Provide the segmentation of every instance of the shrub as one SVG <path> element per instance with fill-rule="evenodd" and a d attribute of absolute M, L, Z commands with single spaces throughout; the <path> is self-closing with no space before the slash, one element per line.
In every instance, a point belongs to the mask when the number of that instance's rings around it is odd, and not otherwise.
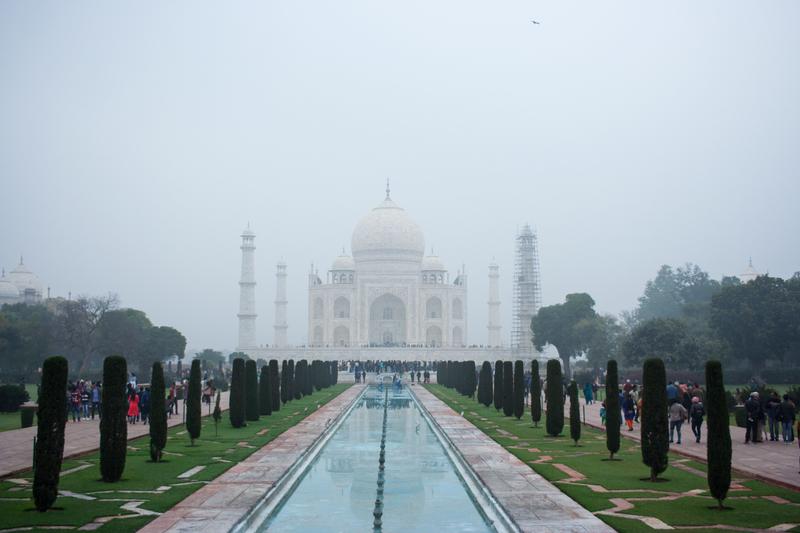
<path fill-rule="evenodd" d="M 24 387 L 16 384 L 5 384 L 0 386 L 0 412 L 16 412 L 22 404 L 26 402 L 30 399 L 29 395 Z"/>
<path fill-rule="evenodd" d="M 513 365 L 511 361 L 505 361 L 503 364 L 503 398 L 502 402 L 503 406 L 503 412 L 505 416 L 512 416 L 514 411 L 513 394 Z"/>
<path fill-rule="evenodd" d="M 485 406 L 488 407 L 492 404 L 492 370 L 491 365 L 488 361 L 484 361 L 481 368 L 478 389 L 478 401 Z"/>
<path fill-rule="evenodd" d="M 499 360 L 495 362 L 493 401 L 495 409 L 499 411 L 502 407 L 503 403 L 502 401 L 503 397 L 503 362 Z"/>
<path fill-rule="evenodd" d="M 519 421 L 524 413 L 524 380 L 525 382 L 524 373 L 524 362 L 518 359 L 514 364 L 513 384 L 514 388 L 513 394 L 514 400 L 514 415 Z"/>
<path fill-rule="evenodd" d="M 152 371 L 150 388 L 151 392 L 150 399 L 151 404 L 149 424 L 150 444 L 150 457 L 153 462 L 160 462 L 167 440 L 167 421 L 165 399 L 165 387 L 163 367 L 157 362 L 152 365 Z"/>
<path fill-rule="evenodd" d="M 659 474 L 666 470 L 668 463 L 668 429 L 666 383 L 666 375 L 663 361 L 657 357 L 645 360 L 643 368 L 643 380 L 641 428 L 641 443 L 642 455 L 644 464 L 650 467 L 650 481 L 656 481 Z"/>
<path fill-rule="evenodd" d="M 610 459 L 613 460 L 615 454 L 620 450 L 620 431 L 622 422 L 620 402 L 619 399 L 618 370 L 616 360 L 610 359 L 607 364 L 606 385 L 606 444 L 610 454 Z"/>
<path fill-rule="evenodd" d="M 531 364 L 531 417 L 535 427 L 537 427 L 542 415 L 541 394 L 541 378 L 540 378 L 538 361 L 534 359 Z"/>
<path fill-rule="evenodd" d="M 37 435 L 33 463 L 34 470 L 33 495 L 36 509 L 41 512 L 48 510 L 56 500 L 64 447 L 64 432 L 67 415 L 67 409 L 65 400 L 68 369 L 67 359 L 60 357 L 50 357 L 45 360 L 42 367 L 42 378 L 38 406 L 39 406 Z"/>
<path fill-rule="evenodd" d="M 282 361 L 280 376 L 280 399 L 282 404 L 287 403 L 288 399 L 288 385 L 287 381 L 288 367 L 288 363 L 287 359 Z"/>
<path fill-rule="evenodd" d="M 731 456 L 732 452 L 728 411 L 724 386 L 722 367 L 719 361 L 707 361 L 706 366 L 706 396 L 705 407 L 707 415 L 707 456 L 708 472 L 707 477 L 710 493 L 718 502 L 719 508 L 723 508 L 723 502 L 730 487 L 731 479 Z"/>
<path fill-rule="evenodd" d="M 581 433 L 580 407 L 578 389 L 576 382 L 573 380 L 569 383 L 568 392 L 570 399 L 570 438 L 574 441 L 576 446 L 577 446 L 580 439 Z"/>
<path fill-rule="evenodd" d="M 250 359 L 245 362 L 245 417 L 247 421 L 255 421 L 259 420 L 258 379 L 257 365 L 256 361 Z"/>
<path fill-rule="evenodd" d="M 473 398 L 475 394 L 476 384 L 476 367 L 474 361 L 471 360 L 464 363 L 464 371 L 463 369 L 465 384 L 465 389 L 464 394 L 469 397 Z"/>
<path fill-rule="evenodd" d="M 546 430 L 549 435 L 554 436 L 558 436 L 562 433 L 564 424 L 564 403 L 561 364 L 558 359 L 548 359 L 546 370 L 547 374 L 546 392 L 545 392 L 547 404 L 546 417 Z"/>
<path fill-rule="evenodd" d="M 259 390 L 259 402 L 260 414 L 267 416 L 271 415 L 272 411 L 271 377 L 269 371 L 269 367 L 266 365 L 261 367 L 260 371 Z"/>
<path fill-rule="evenodd" d="M 271 383 L 271 394 L 272 402 L 271 409 L 274 413 L 280 410 L 281 402 L 281 395 L 278 365 L 277 360 L 273 359 L 269 361 L 269 371 Z"/>
<path fill-rule="evenodd" d="M 245 403 L 246 399 L 245 390 L 245 363 L 243 358 L 234 358 L 232 367 L 229 415 L 231 425 L 235 428 L 240 428 L 245 426 Z"/>
<path fill-rule="evenodd" d="M 294 381 L 295 377 L 295 364 L 294 360 L 290 359 L 287 364 L 286 381 L 286 397 L 287 401 L 291 401 L 294 397 L 294 393 L 295 385 Z"/>
<path fill-rule="evenodd" d="M 120 356 L 110 356 L 105 358 L 103 367 L 102 408 L 102 416 L 100 420 L 100 466 L 102 479 L 106 482 L 116 482 L 121 478 L 125 465 L 127 449 L 127 420 L 128 404 L 126 396 L 127 372 L 127 364 L 125 358 Z"/>
<path fill-rule="evenodd" d="M 298 400 L 302 398 L 305 380 L 303 360 L 301 360 L 295 363 L 294 372 L 294 378 L 292 384 L 292 390 L 294 399 Z"/>
<path fill-rule="evenodd" d="M 20 410 L 20 418 L 21 428 L 25 428 L 32 427 L 36 411 L 36 406 L 23 406 Z"/>
<path fill-rule="evenodd" d="M 201 386 L 201 360 L 194 359 L 191 364 L 186 404 L 186 429 L 191 441 L 193 447 L 195 440 L 201 435 L 201 397 L 202 393 Z"/>

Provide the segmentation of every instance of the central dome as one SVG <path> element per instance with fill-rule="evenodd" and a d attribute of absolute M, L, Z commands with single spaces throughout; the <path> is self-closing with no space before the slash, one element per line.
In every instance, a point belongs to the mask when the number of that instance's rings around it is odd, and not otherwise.
<path fill-rule="evenodd" d="M 408 215 L 405 210 L 396 205 L 387 195 L 386 199 L 358 222 L 352 234 L 351 249 L 355 260 L 409 260 L 420 262 L 424 254 L 425 248 L 424 236 L 420 228 Z"/>

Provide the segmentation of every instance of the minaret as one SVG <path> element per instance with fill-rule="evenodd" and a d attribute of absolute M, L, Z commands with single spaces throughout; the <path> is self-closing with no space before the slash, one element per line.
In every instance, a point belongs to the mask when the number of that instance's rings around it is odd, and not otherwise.
<path fill-rule="evenodd" d="M 534 349 L 532 342 L 531 319 L 536 315 L 541 303 L 541 295 L 538 254 L 538 241 L 536 233 L 526 224 L 517 236 L 514 278 L 513 325 L 511 347 L 524 353 L 533 353 Z"/>
<path fill-rule="evenodd" d="M 488 313 L 488 345 L 491 347 L 497 347 L 502 346 L 500 305 L 499 294 L 499 267 L 493 260 L 489 267 L 489 290 Z"/>
<path fill-rule="evenodd" d="M 256 340 L 256 331 L 255 292 L 254 253 L 255 247 L 254 243 L 255 235 L 249 228 L 249 223 L 247 228 L 241 233 L 242 243 L 242 257 L 240 285 L 240 303 L 238 316 L 239 322 L 239 335 L 237 348 L 239 350 L 257 347 Z"/>
<path fill-rule="evenodd" d="M 276 282 L 275 316 L 274 333 L 274 347 L 283 347 L 287 346 L 287 331 L 288 327 L 287 320 L 287 301 L 286 288 L 287 268 L 285 262 L 281 261 L 277 263 Z"/>

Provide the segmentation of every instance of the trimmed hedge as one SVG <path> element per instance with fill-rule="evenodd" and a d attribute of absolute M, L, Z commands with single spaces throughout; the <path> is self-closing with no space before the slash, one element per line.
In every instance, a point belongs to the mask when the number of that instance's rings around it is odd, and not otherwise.
<path fill-rule="evenodd" d="M 234 358 L 232 368 L 229 416 L 231 424 L 234 428 L 240 428 L 246 426 L 245 417 L 245 410 L 246 396 L 245 389 L 246 385 L 245 380 L 245 363 L 243 358 Z"/>
<path fill-rule="evenodd" d="M 617 366 L 616 360 L 610 359 L 607 364 L 606 385 L 606 398 L 605 402 L 606 410 L 606 444 L 610 454 L 610 459 L 613 460 L 615 454 L 620 450 L 620 433 L 622 421 L 619 393 Z"/>
<path fill-rule="evenodd" d="M 127 421 L 128 403 L 126 395 L 127 375 L 127 364 L 125 358 L 120 356 L 110 356 L 105 358 L 103 367 L 102 408 L 102 416 L 100 420 L 100 466 L 102 480 L 106 482 L 117 482 L 121 477 L 125 467 L 127 448 Z"/>
<path fill-rule="evenodd" d="M 503 405 L 503 362 L 499 360 L 495 362 L 494 381 L 493 401 L 495 409 L 499 411 Z"/>
<path fill-rule="evenodd" d="M 202 393 L 201 388 L 201 365 L 199 360 L 194 359 L 191 364 L 190 374 L 186 402 L 186 428 L 192 446 L 201 433 L 201 397 Z"/>
<path fill-rule="evenodd" d="M 513 398 L 514 396 L 513 414 L 519 421 L 524 413 L 524 388 L 525 386 L 524 381 L 524 362 L 518 359 L 514 364 L 514 374 L 513 378 L 514 384 Z"/>
<path fill-rule="evenodd" d="M 42 364 L 42 378 L 38 406 L 38 423 L 36 444 L 34 449 L 33 468 L 34 466 L 33 496 L 36 509 L 40 512 L 48 511 L 57 498 L 64 444 L 64 433 L 67 416 L 67 406 L 65 401 L 68 370 L 68 361 L 62 357 L 49 357 Z"/>
<path fill-rule="evenodd" d="M 265 365 L 260 368 L 259 391 L 259 409 L 260 415 L 269 416 L 272 414 L 272 403 L 271 382 L 271 378 L 269 370 L 269 366 Z"/>
<path fill-rule="evenodd" d="M 546 419 L 546 430 L 549 435 L 554 436 L 558 436 L 562 433 L 564 424 L 564 404 L 561 363 L 559 359 L 550 359 L 547 363 L 546 372 L 547 370 L 546 397 L 547 404 Z"/>
<path fill-rule="evenodd" d="M 503 364 L 503 397 L 502 401 L 503 407 L 503 412 L 505 416 L 512 416 L 514 412 L 513 383 L 513 365 L 511 361 L 505 361 Z"/>
<path fill-rule="evenodd" d="M 659 474 L 665 471 L 668 465 L 668 425 L 666 385 L 666 374 L 663 361 L 657 357 L 645 360 L 643 367 L 644 386 L 642 391 L 641 444 L 642 456 L 644 464 L 650 467 L 650 481 L 656 481 Z"/>
<path fill-rule="evenodd" d="M 280 377 L 278 368 L 278 360 L 273 359 L 269 361 L 269 372 L 271 384 L 271 394 L 272 402 L 271 409 L 274 413 L 280 410 L 281 402 Z"/>
<path fill-rule="evenodd" d="M 30 398 L 28 393 L 23 386 L 12 384 L 4 384 L 0 386 L 0 412 L 16 412 L 23 403 L 27 402 Z"/>
<path fill-rule="evenodd" d="M 576 446 L 577 446 L 580 439 L 581 433 L 580 407 L 578 389 L 576 382 L 573 380 L 569 383 L 568 392 L 570 399 L 570 438 L 574 441 Z"/>
<path fill-rule="evenodd" d="M 540 378 L 538 361 L 534 359 L 531 364 L 531 416 L 534 426 L 537 427 L 542 415 L 541 392 L 541 378 Z"/>
<path fill-rule="evenodd" d="M 488 407 L 492 404 L 492 372 L 491 363 L 484 361 L 482 365 L 479 377 L 478 394 L 478 401 L 485 406 Z"/>
<path fill-rule="evenodd" d="M 255 421 L 259 420 L 259 405 L 258 374 L 256 361 L 248 359 L 245 363 L 245 417 L 247 421 Z"/>
<path fill-rule="evenodd" d="M 717 501 L 721 509 L 731 484 L 731 460 L 732 452 L 728 410 L 725 393 L 721 362 L 712 360 L 706 363 L 706 400 L 704 405 L 707 415 L 707 455 L 708 473 L 707 477 L 710 493 Z"/>
<path fill-rule="evenodd" d="M 155 362 L 152 367 L 150 390 L 151 392 L 150 396 L 151 406 L 149 420 L 150 450 L 150 457 L 153 462 L 160 462 L 162 457 L 162 453 L 167 441 L 167 420 L 165 400 L 165 385 L 163 368 L 160 362 Z"/>

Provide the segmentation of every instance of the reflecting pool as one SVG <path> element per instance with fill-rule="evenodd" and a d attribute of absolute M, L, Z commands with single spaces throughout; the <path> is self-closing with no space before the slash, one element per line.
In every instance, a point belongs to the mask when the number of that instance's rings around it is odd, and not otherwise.
<path fill-rule="evenodd" d="M 406 389 L 397 390 L 389 387 L 385 455 L 385 479 L 383 503 L 383 530 L 394 532 L 476 532 L 493 531 L 479 511 L 438 439 Z M 376 497 L 380 446 L 383 421 L 385 392 L 375 387 L 370 387 L 308 468 L 300 482 L 273 515 L 260 527 L 259 531 L 371 531 Z"/>

